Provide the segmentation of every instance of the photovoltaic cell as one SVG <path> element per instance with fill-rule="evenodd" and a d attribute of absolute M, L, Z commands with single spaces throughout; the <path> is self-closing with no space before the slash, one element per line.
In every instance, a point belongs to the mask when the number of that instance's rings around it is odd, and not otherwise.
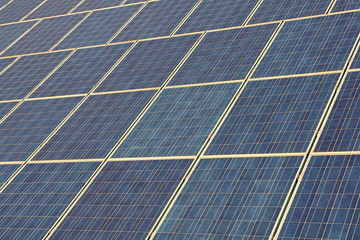
<path fill-rule="evenodd" d="M 10 165 L 0 165 L 0 187 L 2 187 L 2 186 L 12 175 L 19 167 L 21 165 L 16 164 L 12 164 Z"/>
<path fill-rule="evenodd" d="M 41 3 L 44 1 L 42 0 L 31 0 L 27 1 L 21 0 L 14 0 L 1 10 L 0 9 L 1 14 L 0 15 L 0 24 L 4 23 L 15 22 L 20 20 L 27 15 L 27 14 Z"/>
<path fill-rule="evenodd" d="M 68 52 L 58 52 L 56 53 L 51 53 L 35 55 L 31 55 L 22 57 L 4 72 L 0 77 L 0 100 L 20 99 L 24 97 L 42 80 L 70 53 Z"/>
<path fill-rule="evenodd" d="M 201 2 L 201 3 L 191 15 L 180 28 L 176 33 L 185 33 L 216 29 L 230 27 L 241 26 L 250 13 L 257 3 L 257 1 L 249 0 L 242 0 L 238 1 L 228 0 L 219 1 L 215 0 L 205 0 Z"/>
<path fill-rule="evenodd" d="M 332 12 L 337 12 L 351 10 L 355 9 L 359 9 L 360 7 L 360 2 L 357 0 L 337 0 L 333 9 L 332 8 Z"/>
<path fill-rule="evenodd" d="M 235 83 L 231 84 L 223 84 L 181 88 L 165 89 L 159 96 L 129 135 L 124 141 L 113 157 L 115 158 L 136 157 L 182 156 L 191 156 L 196 155 L 205 141 L 238 88 L 241 83 Z"/>
<path fill-rule="evenodd" d="M 277 26 L 277 24 L 272 24 L 224 31 L 208 33 L 174 77 L 169 84 L 173 85 L 192 84 L 196 83 L 213 82 L 235 80 L 239 80 L 244 79 L 260 54 Z"/>
<path fill-rule="evenodd" d="M 140 42 L 135 47 L 96 90 L 97 92 L 108 91 L 156 87 L 158 87 L 162 85 L 197 40 L 200 35 L 191 35 L 189 36 L 175 37 L 148 41 Z"/>
<path fill-rule="evenodd" d="M 75 52 L 59 69 L 36 90 L 30 97 L 36 97 L 55 96 L 88 93 L 95 85 L 115 63 L 129 47 L 131 44 L 122 44 L 120 45 L 116 45 L 103 47 L 80 49 Z"/>
<path fill-rule="evenodd" d="M 0 103 L 0 121 L 15 105 L 19 102 L 3 102 L 5 103 Z"/>
<path fill-rule="evenodd" d="M 316 151 L 321 152 L 344 151 L 360 151 L 360 98 L 359 100 L 360 92 L 360 72 L 353 72 L 348 74 L 344 83 L 336 100 L 333 108 L 322 132 L 318 143 L 316 147 Z"/>
<path fill-rule="evenodd" d="M 3 58 L 5 59 L 0 59 L 0 73 L 7 67 L 16 59 L 14 58 Z"/>
<path fill-rule="evenodd" d="M 99 95 L 91 96 L 75 113 L 64 125 L 48 142 L 33 159 L 36 160 L 52 160 L 75 159 L 86 159 L 105 158 L 114 146 L 151 98 L 156 91 L 145 91 L 143 92 L 133 92 L 113 94 Z"/>
<path fill-rule="evenodd" d="M 0 26 L 0 37 L 1 35 L 0 42 L 0 53 L 4 50 L 12 43 L 18 38 L 26 31 L 32 27 L 35 23 L 36 22 L 23 22 L 25 23 L 21 23 L 5 25 Z"/>
<path fill-rule="evenodd" d="M 256 81 L 250 81 L 235 104 L 219 131 L 214 138 L 206 153 L 208 155 L 237 154 L 276 153 L 305 152 L 317 126 L 339 76 L 337 73 L 330 75 L 324 75 Z"/>
<path fill-rule="evenodd" d="M 284 240 L 303 239 L 360 239 L 359 223 L 360 217 L 359 199 L 360 189 L 359 179 L 360 163 L 360 155 L 346 156 L 320 156 L 312 157 L 304 175 L 278 239 Z"/>
<path fill-rule="evenodd" d="M 25 19 L 33 19 L 46 17 L 59 15 L 68 13 L 68 12 L 76 6 L 81 0 L 60 0 L 62 1 L 54 0 L 47 0 L 47 1 L 32 13 Z"/>
<path fill-rule="evenodd" d="M 35 27 L 4 53 L 3 56 L 16 55 L 30 53 L 43 52 L 47 51 L 54 45 L 67 33 L 80 21 L 81 21 L 86 14 L 78 14 L 74 15 L 71 15 L 60 17 L 44 19 Z"/>
<path fill-rule="evenodd" d="M 88 163 L 66 163 L 28 164 L 5 189 L 1 194 L 0 203 L 0 210 L 2 214 L 2 220 L 0 223 L 0 239 L 42 239 L 47 232 L 73 199 L 84 184 L 90 177 L 99 164 L 95 162 Z"/>
<path fill-rule="evenodd" d="M 141 2 L 146 2 L 146 0 L 126 0 L 124 4 L 127 5 L 127 4 L 131 4 Z"/>
<path fill-rule="evenodd" d="M 80 4 L 74 11 L 75 12 L 85 11 L 90 10 L 103 8 L 117 6 L 121 5 L 121 3 L 125 0 L 109 0 L 105 1 L 93 0 L 86 0 Z"/>
<path fill-rule="evenodd" d="M 341 70 L 344 66 L 357 37 L 360 30 L 359 19 L 360 21 L 360 12 L 354 12 L 350 13 L 313 18 L 294 21 L 286 22 L 278 35 L 256 70 L 253 77 L 264 77 L 286 75 L 319 72 L 337 70 Z"/>
<path fill-rule="evenodd" d="M 216 159 L 202 159 L 183 189 L 161 226 L 154 239 L 232 239 L 250 239 L 263 240 L 268 239 L 295 176 L 302 157 L 265 157 L 263 158 L 238 158 Z"/>
<path fill-rule="evenodd" d="M 145 239 L 150 230 L 190 165 L 191 160 L 165 160 L 147 161 L 108 162 L 106 166 L 93 182 L 79 201 L 55 232 L 51 239 L 117 239 Z"/>
<path fill-rule="evenodd" d="M 68 36 L 55 48 L 57 49 L 62 49 L 104 44 L 123 26 L 126 22 L 138 9 L 140 5 L 135 5 L 131 6 L 98 11 L 94 12 L 86 19 Z"/>
<path fill-rule="evenodd" d="M 132 40 L 141 39 L 164 36 L 170 35 L 170 34 L 177 26 L 197 2 L 199 0 L 189 0 L 185 1 L 173 0 L 168 0 L 164 1 L 149 2 L 137 15 L 120 33 L 112 42 L 119 42 Z"/>
<path fill-rule="evenodd" d="M 325 14 L 326 11 L 330 4 L 329 0 L 283 0 L 278 0 L 274 1 L 270 0 L 264 0 L 251 19 L 249 23 L 250 24 L 275 21 L 280 20 L 310 16 L 314 15 Z"/>
<path fill-rule="evenodd" d="M 57 126 L 82 98 L 65 98 L 63 99 L 52 99 L 33 101 L 26 101 L 17 108 L 5 121 L 0 124 L 0 158 L 2 162 L 11 161 L 25 161 Z"/>
<path fill-rule="evenodd" d="M 351 68 L 356 69 L 360 68 L 360 49 L 359 49 L 353 61 Z"/>

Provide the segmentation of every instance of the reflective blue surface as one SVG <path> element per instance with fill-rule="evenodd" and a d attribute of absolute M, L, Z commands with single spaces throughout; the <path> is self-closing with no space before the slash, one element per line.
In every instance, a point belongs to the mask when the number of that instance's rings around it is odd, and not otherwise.
<path fill-rule="evenodd" d="M 356 53 L 354 60 L 353 58 L 353 62 L 351 68 L 356 69 L 360 69 L 360 50 L 358 50 L 357 55 Z"/>
<path fill-rule="evenodd" d="M 38 8 L 27 17 L 26 20 L 31 19 L 41 18 L 50 16 L 54 16 L 64 14 L 66 14 L 76 6 L 81 0 L 60 0 L 62 1 L 54 0 L 48 0 Z"/>
<path fill-rule="evenodd" d="M 5 103 L 0 103 L 0 119 L 1 119 L 18 103 L 16 102 L 7 102 Z"/>
<path fill-rule="evenodd" d="M 358 9 L 360 8 L 360 2 L 357 0 L 337 0 L 333 9 L 332 8 L 332 12 L 337 12 L 349 10 Z"/>
<path fill-rule="evenodd" d="M 17 58 L 3 58 L 5 59 L 0 59 L 0 72 L 1 72 L 15 60 Z"/>
<path fill-rule="evenodd" d="M 36 7 L 41 3 L 44 1 L 42 0 L 30 0 L 26 1 L 22 0 L 14 0 L 4 8 L 0 10 L 0 24 L 4 23 L 15 22 L 20 20 L 28 14 Z"/>
<path fill-rule="evenodd" d="M 34 22 L 23 22 L 25 23 L 20 23 L 0 26 L 0 37 L 1 35 L 0 42 L 0 53 L 4 50 L 12 43 L 29 29 L 36 23 Z"/>
<path fill-rule="evenodd" d="M 119 6 L 125 0 L 108 0 L 104 1 L 94 0 L 85 0 L 87 1 L 83 1 L 74 11 L 75 12 L 85 11 L 90 10 L 104 8 L 108 7 Z"/>
<path fill-rule="evenodd" d="M 0 187 L 2 187 L 2 186 L 12 175 L 19 167 L 21 165 L 17 164 L 12 164 L 10 165 L 0 165 Z"/>

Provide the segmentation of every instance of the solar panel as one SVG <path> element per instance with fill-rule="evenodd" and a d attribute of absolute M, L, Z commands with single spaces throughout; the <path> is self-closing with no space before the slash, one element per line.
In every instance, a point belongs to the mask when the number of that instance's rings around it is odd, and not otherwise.
<path fill-rule="evenodd" d="M 348 74 L 347 77 L 336 100 L 335 104 L 323 130 L 318 143 L 316 147 L 316 151 L 324 152 L 341 151 L 360 151 L 360 127 L 359 125 L 360 121 L 359 117 L 360 105 L 359 94 L 360 96 L 360 72 L 353 72 Z"/>
<path fill-rule="evenodd" d="M 21 165 L 16 164 L 12 164 L 10 165 L 0 165 L 0 187 L 2 187 L 2 186 L 12 175 L 19 167 Z"/>
<path fill-rule="evenodd" d="M 41 3 L 44 1 L 42 0 L 32 0 L 28 1 L 20 0 L 14 0 L 7 5 L 7 6 L 2 9 L 1 8 L 0 20 L 0 24 L 19 21 L 28 14 L 32 10 L 36 7 Z"/>
<path fill-rule="evenodd" d="M 70 15 L 66 16 L 47 19 L 44 19 L 35 27 L 17 42 L 4 53 L 3 52 L 3 56 L 17 55 L 29 53 L 43 52 L 47 51 L 55 44 L 68 32 L 81 20 L 82 20 L 85 14 L 77 14 L 75 15 Z"/>
<path fill-rule="evenodd" d="M 2 102 L 4 103 L 0 103 L 0 121 L 15 105 L 19 102 Z"/>
<path fill-rule="evenodd" d="M 353 61 L 351 68 L 356 69 L 360 68 L 360 51 L 359 49 Z"/>
<path fill-rule="evenodd" d="M 360 186 L 359 181 L 360 159 L 359 155 L 350 156 L 346 155 L 343 156 L 318 156 L 312 157 L 305 173 L 281 231 L 278 239 L 284 240 L 297 239 L 360 239 L 359 224 L 359 202 Z"/>
<path fill-rule="evenodd" d="M 21 23 L 5 25 L 0 26 L 0 37 L 1 35 L 0 42 L 0 53 L 4 50 L 12 43 L 29 29 L 36 23 L 34 22 L 23 22 L 25 23 Z"/>
<path fill-rule="evenodd" d="M 46 17 L 59 15 L 68 13 L 71 10 L 82 0 L 60 0 L 62 1 L 55 0 L 48 0 L 37 9 L 29 15 L 26 19 L 33 19 Z"/>
<path fill-rule="evenodd" d="M 0 59 L 0 73 L 13 62 L 16 58 L 3 58 L 5 59 Z"/>
<path fill-rule="evenodd" d="M 250 81 L 235 104 L 229 115 L 214 138 L 206 153 L 207 155 L 230 154 L 273 153 L 305 152 L 313 136 L 318 123 L 328 102 L 339 75 L 337 74 L 323 75 L 292 78 L 287 78 L 256 81 Z"/>
<path fill-rule="evenodd" d="M 120 33 L 112 42 L 117 42 L 128 41 L 137 39 L 141 39 L 164 36 L 170 35 L 171 32 L 174 31 L 177 26 L 181 21 L 197 2 L 199 0 L 188 0 L 186 1 L 172 0 L 149 2 L 144 9 L 141 10 L 136 16 Z"/>
<path fill-rule="evenodd" d="M 0 0 L 0 8 L 4 6 L 10 2 L 12 0 Z"/>
<path fill-rule="evenodd" d="M 218 120 L 240 85 L 240 83 L 234 83 L 230 84 L 223 84 L 181 88 L 165 89 L 159 96 L 122 144 L 114 155 L 115 158 L 136 157 L 184 156 L 191 156 L 196 155 L 205 141 Z"/>
<path fill-rule="evenodd" d="M 63 60 L 70 52 L 58 52 L 56 53 L 52 53 L 35 55 L 31 55 L 22 57 L 3 73 L 0 78 L 0 100 L 20 99 L 23 98 Z"/>
<path fill-rule="evenodd" d="M 110 151 L 128 128 L 151 98 L 156 91 L 145 91 L 143 92 L 133 92 L 92 96 L 82 105 L 68 121 L 49 141 L 39 152 L 33 159 L 36 160 L 51 160 L 74 159 L 87 159 L 104 158 L 108 155 Z"/>
<path fill-rule="evenodd" d="M 46 138 L 75 106 L 82 98 L 75 98 L 52 99 L 33 101 L 26 101 L 19 106 L 5 121 L 0 124 L 0 158 L 2 162 L 11 161 L 25 161 Z"/>
<path fill-rule="evenodd" d="M 201 159 L 199 164 L 194 171 L 162 224 L 154 239 L 268 239 L 295 176 L 302 157 L 265 157 L 263 158 L 237 158 L 215 159 Z"/>
<path fill-rule="evenodd" d="M 117 45 L 103 47 L 89 48 L 77 50 L 59 69 L 36 90 L 30 97 L 36 97 L 55 96 L 88 93 L 95 85 L 115 63 L 129 47 L 131 44 L 123 44 Z"/>
<path fill-rule="evenodd" d="M 123 90 L 156 87 L 161 86 L 175 68 L 193 45 L 199 37 L 199 35 L 192 35 L 190 36 L 174 37 L 148 41 L 143 42 L 139 42 L 136 46 L 113 71 L 97 89 L 98 92 L 105 91 Z"/>
<path fill-rule="evenodd" d="M 358 23 L 360 19 L 360 12 L 354 12 L 350 13 L 322 17 L 311 18 L 295 21 L 286 22 L 267 53 L 254 73 L 253 77 L 262 77 L 309 73 L 338 70 L 342 70 L 344 66 L 357 37 L 360 30 L 360 26 Z"/>
<path fill-rule="evenodd" d="M 145 239 L 151 228 L 180 181 L 183 177 L 192 160 L 163 160 L 151 161 L 147 161 L 138 161 L 108 162 L 104 169 L 100 173 L 54 234 L 50 239 Z"/>
<path fill-rule="evenodd" d="M 177 32 L 178 33 L 185 33 L 202 31 L 206 30 L 223 28 L 230 27 L 241 26 L 250 13 L 257 3 L 257 1 L 249 0 L 242 0 L 238 1 L 228 0 L 219 1 L 215 0 L 205 0 L 199 5 L 191 15 L 185 22 Z"/>
<path fill-rule="evenodd" d="M 208 33 L 191 55 L 169 84 L 174 85 L 201 83 L 244 79 L 260 54 L 277 26 L 277 24 L 266 25 L 216 32 L 212 32 Z"/>
<path fill-rule="evenodd" d="M 115 34 L 138 9 L 140 5 L 135 5 L 131 6 L 98 11 L 94 12 L 83 22 L 68 36 L 54 49 L 62 49 L 104 44 Z"/>
<path fill-rule="evenodd" d="M 75 196 L 84 184 L 90 177 L 99 164 L 95 162 L 83 163 L 77 163 L 64 163 L 30 164 L 26 165 L 25 167 L 1 194 L 0 203 L 0 210 L 2 214 L 2 220 L 0 223 L 0 239 L 41 239 L 55 222 Z"/>
<path fill-rule="evenodd" d="M 273 0 L 264 0 L 261 4 L 252 17 L 249 23 L 250 24 L 275 21 L 310 16 L 315 15 L 324 14 L 329 6 L 330 2 L 329 0 L 283 0 L 271 1 Z"/>
<path fill-rule="evenodd" d="M 337 12 L 351 10 L 355 9 L 359 9 L 360 7 L 360 2 L 356 0 L 337 0 L 333 9 L 332 8 L 332 12 Z"/>
<path fill-rule="evenodd" d="M 127 0 L 123 3 L 126 4 L 131 4 L 141 2 L 146 2 L 146 0 Z"/>
<path fill-rule="evenodd" d="M 122 2 L 124 2 L 124 0 L 109 0 L 105 1 L 93 0 L 86 0 L 82 2 L 74 11 L 75 12 L 85 11 L 90 10 L 103 8 L 117 6 L 121 5 Z"/>

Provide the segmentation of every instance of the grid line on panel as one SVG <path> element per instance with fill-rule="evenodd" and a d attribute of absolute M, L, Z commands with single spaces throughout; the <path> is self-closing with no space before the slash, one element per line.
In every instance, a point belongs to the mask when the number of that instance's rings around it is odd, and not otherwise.
<path fill-rule="evenodd" d="M 12 63 L 11 63 L 7 66 L 1 71 L 0 72 L 0 76 L 2 74 L 8 69 L 15 63 L 20 59 L 20 57 L 16 57 L 13 61 Z"/>
<path fill-rule="evenodd" d="M 259 0 L 250 13 L 243 23 L 242 26 L 248 25 L 249 22 L 259 8 L 263 2 L 265 0 Z"/>
<path fill-rule="evenodd" d="M 0 6 L 0 10 L 1 10 L 7 6 L 12 2 L 15 0 L 10 0 L 10 1 L 6 3 L 6 4 L 1 7 Z"/>
<path fill-rule="evenodd" d="M 297 77 L 317 76 L 320 75 L 335 74 L 339 74 L 343 72 L 343 70 L 337 70 L 333 71 L 320 72 L 306 73 L 295 74 L 287 75 L 282 75 L 274 77 L 274 76 L 267 77 L 253 78 L 249 79 L 249 81 L 269 80 L 272 79 L 290 78 Z"/>
<path fill-rule="evenodd" d="M 27 14 L 22 18 L 18 21 L 22 22 L 23 21 L 30 15 L 39 8 L 46 2 L 48 1 L 46 0 L 43 1 L 43 2 L 38 5 Z"/>
<path fill-rule="evenodd" d="M 326 11 L 325 12 L 326 15 L 330 14 L 332 11 L 337 1 L 338 0 L 332 0 L 329 5 Z"/>
<path fill-rule="evenodd" d="M 67 14 L 67 15 L 73 13 L 74 10 L 78 7 L 85 1 L 87 0 L 82 0 L 78 2 L 79 3 L 75 5 Z"/>
<path fill-rule="evenodd" d="M 313 156 L 317 156 L 330 155 L 360 155 L 360 151 L 339 151 L 335 152 L 313 152 L 309 155 Z"/>
<path fill-rule="evenodd" d="M 180 28 L 193 13 L 202 2 L 204 0 L 199 0 L 194 6 L 188 13 L 180 22 L 170 34 L 170 36 L 172 36 L 176 34 L 176 33 Z"/>

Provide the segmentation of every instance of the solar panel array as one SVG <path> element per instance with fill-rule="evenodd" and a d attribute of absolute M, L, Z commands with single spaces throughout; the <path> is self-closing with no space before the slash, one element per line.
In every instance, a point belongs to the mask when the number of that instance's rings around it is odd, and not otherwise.
<path fill-rule="evenodd" d="M 0 0 L 0 239 L 149 239 L 234 239 L 284 239 L 360 239 L 360 8 L 358 0 L 241 0 L 237 1 L 195 0 L 117 0 L 105 1 L 83 0 Z"/>

